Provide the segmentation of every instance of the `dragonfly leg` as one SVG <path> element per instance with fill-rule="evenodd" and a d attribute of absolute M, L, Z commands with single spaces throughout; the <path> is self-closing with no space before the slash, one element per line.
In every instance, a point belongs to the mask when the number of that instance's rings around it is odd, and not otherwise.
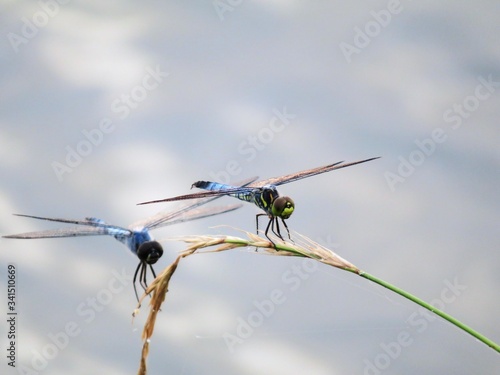
<path fill-rule="evenodd" d="M 275 217 L 271 217 L 266 228 L 265 233 L 266 238 L 272 243 L 275 248 L 276 248 L 276 244 L 275 243 L 268 234 L 270 228 L 275 235 L 276 233 L 274 229 L 274 225 Z"/>
<path fill-rule="evenodd" d="M 142 266 L 142 262 L 141 261 L 138 265 L 134 274 L 133 281 L 134 290 L 137 300 L 138 301 L 139 301 L 138 292 L 137 293 L 136 283 L 137 277 L 139 270 L 141 267 Z"/>
<path fill-rule="evenodd" d="M 154 270 L 151 264 L 149 265 L 154 278 L 155 279 L 156 279 L 156 275 Z"/>
<path fill-rule="evenodd" d="M 288 227 L 284 219 L 282 218 L 281 217 L 282 222 L 285 227 L 287 231 L 288 237 L 293 244 L 294 242 L 291 238 L 290 232 Z"/>
<path fill-rule="evenodd" d="M 282 241 L 285 241 L 282 236 L 280 230 L 279 222 L 277 217 L 276 217 L 274 218 L 273 219 L 272 230 L 275 235 L 279 237 Z M 274 222 L 276 225 L 276 231 L 274 227 L 274 226 Z"/>
<path fill-rule="evenodd" d="M 147 271 L 147 267 L 145 264 L 145 266 L 144 283 L 147 290 L 148 287 L 146 279 Z M 156 275 L 154 270 L 151 264 L 149 264 L 150 269 L 153 275 L 153 278 L 156 279 Z"/>
<path fill-rule="evenodd" d="M 139 300 L 136 284 L 137 278 L 138 274 L 139 276 L 139 283 L 144 290 L 146 291 L 147 287 L 148 287 L 146 278 L 147 272 L 147 264 L 144 262 L 140 262 L 136 269 L 133 279 L 134 289 L 134 291 L 138 302 Z M 154 278 L 156 278 L 156 275 L 152 266 L 153 265 L 149 265 Z"/>
<path fill-rule="evenodd" d="M 259 218 L 262 216 L 269 216 L 266 214 L 261 213 L 256 215 L 256 234 L 259 235 Z M 269 225 L 269 223 L 266 228 L 265 233 L 266 237 L 272 242 L 272 240 L 268 237 L 267 232 L 268 234 Z M 256 246 L 255 251 L 258 251 L 258 249 Z"/>
<path fill-rule="evenodd" d="M 139 277 L 141 287 L 142 287 L 145 291 L 147 287 L 146 278 L 147 268 L 146 263 L 142 262 L 141 264 L 140 279 Z"/>
<path fill-rule="evenodd" d="M 266 214 L 260 213 L 262 214 L 257 214 L 256 217 L 256 233 L 258 236 L 259 232 L 259 217 L 264 216 L 269 216 Z M 266 232 L 267 234 L 267 230 L 266 228 Z"/>
<path fill-rule="evenodd" d="M 143 281 L 143 287 L 146 292 L 147 286 L 148 288 L 147 279 L 147 266 L 148 265 L 144 264 L 144 268 Z"/>

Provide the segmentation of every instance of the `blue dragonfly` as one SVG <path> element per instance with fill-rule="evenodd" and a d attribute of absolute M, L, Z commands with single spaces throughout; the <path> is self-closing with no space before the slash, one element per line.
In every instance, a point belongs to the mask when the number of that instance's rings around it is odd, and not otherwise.
<path fill-rule="evenodd" d="M 108 235 L 123 243 L 134 254 L 139 258 L 139 263 L 135 271 L 133 281 L 136 298 L 139 300 L 136 285 L 137 276 L 139 276 L 139 283 L 145 291 L 147 287 L 146 276 L 148 265 L 154 278 L 157 278 L 152 265 L 156 263 L 163 254 L 163 249 L 160 243 L 154 240 L 150 233 L 150 230 L 165 226 L 207 217 L 220 214 L 234 210 L 242 206 L 241 204 L 218 207 L 202 208 L 198 207 L 211 201 L 216 198 L 208 198 L 206 199 L 199 199 L 190 204 L 170 212 L 162 212 L 133 224 L 126 228 L 105 223 L 103 220 L 92 217 L 88 217 L 83 220 L 76 220 L 35 216 L 19 214 L 14 214 L 18 216 L 70 224 L 74 224 L 78 226 L 58 229 L 47 230 L 3 236 L 4 238 L 23 239 L 55 238 L 104 235 Z"/>
<path fill-rule="evenodd" d="M 253 203 L 265 212 L 256 215 L 256 224 L 258 233 L 259 221 L 259 216 L 267 216 L 269 221 L 265 230 L 265 236 L 274 244 L 273 240 L 268 235 L 270 228 L 274 235 L 284 241 L 280 231 L 279 220 L 280 219 L 287 231 L 289 240 L 291 240 L 290 233 L 285 220 L 289 218 L 294 211 L 295 207 L 294 201 L 288 196 L 280 196 L 276 187 L 288 183 L 312 176 L 378 159 L 378 157 L 347 163 L 343 161 L 283 176 L 260 181 L 243 186 L 237 186 L 207 181 L 198 181 L 192 184 L 191 188 L 196 187 L 207 191 L 139 203 L 139 205 L 145 204 L 174 201 L 198 198 L 203 198 L 228 195 L 247 202 Z"/>

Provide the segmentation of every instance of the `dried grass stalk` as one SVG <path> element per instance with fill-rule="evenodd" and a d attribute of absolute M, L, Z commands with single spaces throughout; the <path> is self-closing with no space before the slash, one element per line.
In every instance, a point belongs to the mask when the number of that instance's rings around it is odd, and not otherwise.
<path fill-rule="evenodd" d="M 146 361 L 149 351 L 149 340 L 145 340 L 143 345 L 141 357 L 140 366 L 138 373 L 138 375 L 146 375 L 147 373 L 147 368 Z"/>

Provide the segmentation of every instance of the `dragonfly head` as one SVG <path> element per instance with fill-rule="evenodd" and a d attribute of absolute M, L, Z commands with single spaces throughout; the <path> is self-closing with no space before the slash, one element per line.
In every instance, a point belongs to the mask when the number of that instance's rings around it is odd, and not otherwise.
<path fill-rule="evenodd" d="M 163 249 L 161 245 L 156 241 L 147 241 L 140 245 L 137 251 L 137 255 L 140 260 L 148 264 L 155 264 L 162 255 L 163 253 Z"/>
<path fill-rule="evenodd" d="M 294 204 L 293 200 L 289 197 L 285 196 L 280 196 L 273 201 L 272 208 L 272 212 L 273 216 L 279 217 L 283 219 L 287 219 L 290 217 L 294 210 Z"/>

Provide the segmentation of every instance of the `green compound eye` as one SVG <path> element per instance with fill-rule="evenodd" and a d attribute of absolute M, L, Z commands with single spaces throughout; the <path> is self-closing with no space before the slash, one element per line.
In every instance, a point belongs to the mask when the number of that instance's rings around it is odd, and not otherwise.
<path fill-rule="evenodd" d="M 279 217 L 283 219 L 288 219 L 291 215 L 293 213 L 294 209 L 295 206 L 293 201 L 290 197 L 284 196 L 276 198 L 272 205 L 272 214 L 277 217 Z"/>

